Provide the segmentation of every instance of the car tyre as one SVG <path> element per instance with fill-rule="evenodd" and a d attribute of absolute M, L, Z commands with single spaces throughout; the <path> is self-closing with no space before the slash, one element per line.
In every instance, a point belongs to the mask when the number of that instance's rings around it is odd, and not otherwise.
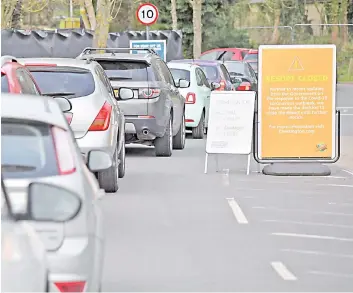
<path fill-rule="evenodd" d="M 98 173 L 97 177 L 98 177 L 99 186 L 104 189 L 107 193 L 114 193 L 119 189 L 118 184 L 119 171 L 118 160 L 118 154 L 117 150 L 116 150 L 113 157 L 113 163 L 111 167 Z"/>
<path fill-rule="evenodd" d="M 125 140 L 123 137 L 122 146 L 119 155 L 119 159 L 118 176 L 119 178 L 123 178 L 125 175 L 125 165 L 126 155 L 125 144 Z"/>
<path fill-rule="evenodd" d="M 161 137 L 155 139 L 154 142 L 155 150 L 157 158 L 158 157 L 169 157 L 172 155 L 173 143 L 172 123 L 172 120 L 171 115 L 165 131 L 165 134 Z"/>
<path fill-rule="evenodd" d="M 205 116 L 203 111 L 198 125 L 192 129 L 192 135 L 193 139 L 202 139 L 204 138 L 205 128 Z"/>
<path fill-rule="evenodd" d="M 185 118 L 185 114 L 183 112 L 182 120 L 179 131 L 173 139 L 173 149 L 176 149 L 181 150 L 185 148 L 186 134 Z"/>

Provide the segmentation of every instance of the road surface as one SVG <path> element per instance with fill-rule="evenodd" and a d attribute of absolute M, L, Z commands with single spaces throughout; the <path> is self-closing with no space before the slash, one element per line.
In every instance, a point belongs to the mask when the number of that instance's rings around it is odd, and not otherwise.
<path fill-rule="evenodd" d="M 188 139 L 185 151 L 175 151 L 171 158 L 156 158 L 152 148 L 128 148 L 126 177 L 121 181 L 121 189 L 115 194 L 108 195 L 100 202 L 105 216 L 106 248 L 102 291 L 284 291 L 353 291 L 353 173 L 337 164 L 332 167 L 332 175 L 328 177 L 272 177 L 256 173 L 257 165 L 253 161 L 251 175 L 246 175 L 246 156 L 219 156 L 219 172 L 217 172 L 214 157 L 210 158 L 209 174 L 203 174 L 205 141 Z M 342 126 L 347 137 L 353 136 L 353 116 L 345 115 Z M 350 93 L 344 89 L 337 104 L 342 107 L 353 107 L 352 100 L 346 96 Z"/>

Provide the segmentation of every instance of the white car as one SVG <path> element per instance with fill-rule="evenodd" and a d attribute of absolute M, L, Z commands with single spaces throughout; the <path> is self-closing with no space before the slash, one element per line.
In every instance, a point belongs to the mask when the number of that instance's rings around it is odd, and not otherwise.
<path fill-rule="evenodd" d="M 209 112 L 210 97 L 212 89 L 203 71 L 199 66 L 192 64 L 176 63 L 170 62 L 168 65 L 177 86 L 181 80 L 187 80 L 189 83 L 189 87 L 185 88 L 179 88 L 180 93 L 185 97 L 185 114 L 186 130 L 192 130 L 192 135 L 194 139 L 203 139 L 205 131 L 207 132 Z"/>

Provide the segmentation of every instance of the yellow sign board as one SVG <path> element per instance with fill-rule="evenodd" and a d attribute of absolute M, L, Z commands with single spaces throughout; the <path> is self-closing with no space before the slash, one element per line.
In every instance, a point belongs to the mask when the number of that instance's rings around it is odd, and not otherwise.
<path fill-rule="evenodd" d="M 288 45 L 284 46 L 266 45 L 259 47 L 259 81 L 258 104 L 259 117 L 258 138 L 258 156 L 260 160 L 281 159 L 334 159 L 336 155 L 336 121 L 335 117 L 336 89 L 336 45 Z"/>

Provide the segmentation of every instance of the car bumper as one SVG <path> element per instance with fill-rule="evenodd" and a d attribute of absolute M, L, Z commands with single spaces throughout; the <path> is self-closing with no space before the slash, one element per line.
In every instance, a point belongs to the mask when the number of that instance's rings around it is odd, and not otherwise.
<path fill-rule="evenodd" d="M 196 104 L 192 105 L 193 104 L 187 104 L 185 108 L 185 124 L 186 128 L 193 128 L 198 126 L 201 116 L 203 108 Z"/>
<path fill-rule="evenodd" d="M 112 156 L 113 156 L 115 150 L 116 144 L 116 139 L 114 135 L 113 131 L 108 130 L 106 131 L 91 131 L 87 132 L 85 136 L 81 138 L 76 138 L 76 141 L 83 155 L 86 156 L 90 150 L 102 150 L 108 153 Z"/>
<path fill-rule="evenodd" d="M 161 137 L 164 135 L 165 131 L 165 126 L 158 123 L 158 120 L 155 118 L 146 118 L 132 117 L 126 116 L 125 119 L 125 134 L 128 135 L 136 135 L 137 139 L 143 141 L 153 140 L 157 137 Z"/>
<path fill-rule="evenodd" d="M 95 244 L 94 238 L 83 237 L 71 238 L 77 242 L 71 242 L 70 247 L 64 248 L 65 243 L 57 252 L 48 252 L 47 256 L 49 264 L 49 286 L 50 292 L 60 292 L 59 288 L 54 284 L 58 282 L 64 283 L 71 282 L 85 282 L 84 291 L 97 291 L 100 283 L 101 275 L 97 275 L 97 272 L 100 272 L 102 268 L 102 259 L 98 259 L 96 255 L 102 256 Z M 103 245 L 101 242 L 100 247 Z"/>

